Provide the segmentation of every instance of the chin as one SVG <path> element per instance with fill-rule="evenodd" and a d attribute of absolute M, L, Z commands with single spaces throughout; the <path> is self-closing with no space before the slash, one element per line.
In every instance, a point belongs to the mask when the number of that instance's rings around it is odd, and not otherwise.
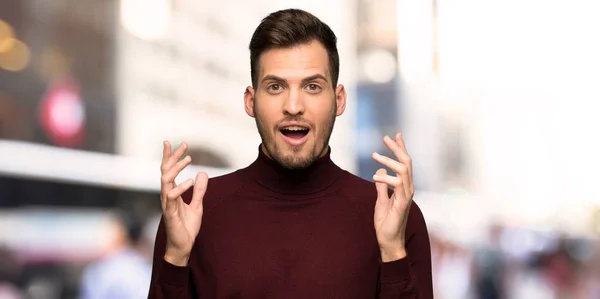
<path fill-rule="evenodd" d="M 311 165 L 313 164 L 314 160 L 312 159 L 305 159 L 298 157 L 290 157 L 288 156 L 281 159 L 278 159 L 279 164 L 288 169 L 295 170 L 299 170 L 307 168 Z"/>
<path fill-rule="evenodd" d="M 295 146 L 287 144 L 284 144 L 284 146 L 279 148 L 275 158 L 279 163 L 286 168 L 291 169 L 303 169 L 309 167 L 318 157 L 318 153 L 311 153 L 309 144 L 304 144 Z"/>

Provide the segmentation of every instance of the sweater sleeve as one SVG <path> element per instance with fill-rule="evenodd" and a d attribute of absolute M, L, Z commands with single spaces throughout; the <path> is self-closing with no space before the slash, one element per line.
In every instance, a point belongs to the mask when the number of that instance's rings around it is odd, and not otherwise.
<path fill-rule="evenodd" d="M 166 245 L 166 234 L 163 220 L 161 219 L 158 229 L 155 242 L 152 267 L 152 273 L 148 299 L 170 299 L 174 298 L 181 299 L 192 299 L 190 280 L 190 266 L 183 267 L 172 265 L 164 260 L 164 256 Z"/>
<path fill-rule="evenodd" d="M 407 227 L 406 242 L 407 256 L 402 259 L 381 264 L 379 284 L 379 299 L 397 299 L 401 298 L 412 299 L 433 299 L 433 294 L 431 260 L 431 253 L 429 237 L 425 221 L 421 211 L 414 201 L 411 205 Z"/>

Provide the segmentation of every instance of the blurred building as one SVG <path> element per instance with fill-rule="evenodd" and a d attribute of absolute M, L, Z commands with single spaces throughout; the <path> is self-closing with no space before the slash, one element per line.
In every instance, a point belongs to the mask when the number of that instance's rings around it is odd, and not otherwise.
<path fill-rule="evenodd" d="M 403 123 L 419 174 L 425 178 L 424 188 L 447 198 L 471 198 L 454 202 L 467 215 L 487 214 L 489 219 L 519 225 L 542 226 L 584 235 L 592 234 L 593 212 L 598 209 L 599 190 L 591 180 L 600 163 L 593 131 L 599 125 L 596 118 L 598 90 L 588 83 L 598 81 L 599 58 L 597 37 L 598 19 L 591 13 L 597 6 L 589 2 L 568 3 L 564 1 L 552 2 L 509 1 L 491 3 L 472 0 L 450 1 L 403 1 L 397 1 L 398 23 L 398 65 L 402 87 L 402 108 Z"/>
<path fill-rule="evenodd" d="M 403 129 L 401 125 L 402 116 L 398 112 L 403 100 L 399 94 L 400 85 L 397 69 L 397 36 L 396 27 L 397 17 L 395 1 L 389 0 L 379 1 L 360 0 L 358 4 L 358 24 L 356 49 L 357 55 L 357 118 L 356 122 L 357 140 L 357 151 L 359 167 L 357 174 L 366 179 L 370 180 L 377 169 L 383 167 L 372 159 L 373 152 L 389 155 L 391 154 L 382 141 L 384 135 L 394 136 L 396 132 Z"/>
<path fill-rule="evenodd" d="M 74 4 L 67 1 L 21 1 L 9 0 L 2 2 L 0 13 L 0 37 L 3 48 L 0 52 L 0 128 L 0 138 L 111 154 L 115 153 L 116 143 L 116 122 L 115 100 L 116 92 L 114 83 L 116 42 L 114 17 L 115 1 L 104 1 L 100 4 L 90 0 L 78 1 Z"/>

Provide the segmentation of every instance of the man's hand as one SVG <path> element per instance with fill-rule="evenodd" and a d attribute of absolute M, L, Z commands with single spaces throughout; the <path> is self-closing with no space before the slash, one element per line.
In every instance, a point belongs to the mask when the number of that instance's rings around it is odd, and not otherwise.
<path fill-rule="evenodd" d="M 166 231 L 166 248 L 164 259 L 171 264 L 179 266 L 186 266 L 188 262 L 195 239 L 200 230 L 203 212 L 203 199 L 208 183 L 208 176 L 204 173 L 198 173 L 195 181 L 190 179 L 177 186 L 175 183 L 175 178 L 185 167 L 191 163 L 191 157 L 187 156 L 183 159 L 181 159 L 188 146 L 184 143 L 172 153 L 170 143 L 165 140 L 161 168 L 161 202 Z M 189 205 L 184 202 L 181 195 L 192 186 L 194 186 L 192 199 Z"/>
<path fill-rule="evenodd" d="M 399 161 L 381 155 L 377 153 L 373 153 L 373 159 L 391 169 L 396 175 L 388 175 L 385 169 L 379 169 L 373 177 L 376 184 L 377 194 L 377 199 L 375 207 L 374 222 L 377 238 L 381 253 L 382 261 L 387 262 L 400 259 L 406 257 L 405 242 L 405 233 L 408 215 L 414 192 L 414 188 L 412 180 L 412 164 L 411 159 L 406 150 L 404 142 L 399 132 L 394 141 L 386 135 L 383 140 L 385 144 L 394 154 Z M 389 197 L 388 186 L 393 187 L 393 194 Z"/>

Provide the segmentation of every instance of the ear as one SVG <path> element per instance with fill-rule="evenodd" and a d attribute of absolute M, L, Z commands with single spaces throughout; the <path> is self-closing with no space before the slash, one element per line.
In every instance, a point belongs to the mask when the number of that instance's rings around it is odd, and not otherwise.
<path fill-rule="evenodd" d="M 340 84 L 336 89 L 336 102 L 337 106 L 336 112 L 336 116 L 338 116 L 342 115 L 345 110 L 347 98 L 347 95 L 344 86 Z"/>
<path fill-rule="evenodd" d="M 254 110 L 254 103 L 255 91 L 252 86 L 248 86 L 245 91 L 244 94 L 244 104 L 246 113 L 251 117 L 255 117 Z"/>

